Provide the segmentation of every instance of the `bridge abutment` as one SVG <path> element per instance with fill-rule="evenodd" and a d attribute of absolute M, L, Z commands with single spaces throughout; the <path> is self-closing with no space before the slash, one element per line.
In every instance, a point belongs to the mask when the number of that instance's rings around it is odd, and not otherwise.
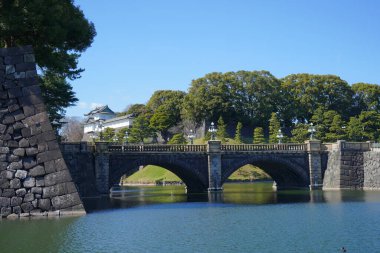
<path fill-rule="evenodd" d="M 305 142 L 307 146 L 308 157 L 309 163 L 309 170 L 310 184 L 309 186 L 310 190 L 319 189 L 321 189 L 323 180 L 322 177 L 322 169 L 321 148 L 321 141 L 317 140 L 309 140 Z"/>
<path fill-rule="evenodd" d="M 108 151 L 108 143 L 106 143 L 98 142 L 97 144 L 96 142 L 95 164 L 95 177 L 96 187 L 97 191 L 101 194 L 108 194 L 109 192 L 110 185 L 109 180 L 109 171 L 110 155 Z"/>
<path fill-rule="evenodd" d="M 223 191 L 222 187 L 221 168 L 221 141 L 216 140 L 212 140 L 207 143 L 208 162 L 208 170 L 209 184 L 208 191 L 212 192 L 219 191 Z"/>

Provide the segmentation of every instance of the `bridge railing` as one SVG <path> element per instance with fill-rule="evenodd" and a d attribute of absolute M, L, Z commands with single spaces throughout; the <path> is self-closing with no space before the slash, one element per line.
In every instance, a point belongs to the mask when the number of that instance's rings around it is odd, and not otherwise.
<path fill-rule="evenodd" d="M 371 151 L 375 151 L 380 152 L 380 143 L 371 143 Z"/>
<path fill-rule="evenodd" d="M 369 142 L 342 142 L 342 143 L 341 149 L 344 150 L 363 151 L 367 151 L 371 150 L 371 143 Z"/>
<path fill-rule="evenodd" d="M 207 148 L 206 149 L 206 145 L 183 145 L 179 144 L 167 145 L 163 144 L 141 145 L 137 145 L 129 144 L 127 145 L 109 145 L 108 147 L 108 151 L 113 152 L 206 152 Z"/>
<path fill-rule="evenodd" d="M 221 145 L 221 150 L 224 151 L 304 151 L 308 148 L 306 144 L 297 144 L 291 143 L 289 144 L 248 144 L 228 145 Z"/>

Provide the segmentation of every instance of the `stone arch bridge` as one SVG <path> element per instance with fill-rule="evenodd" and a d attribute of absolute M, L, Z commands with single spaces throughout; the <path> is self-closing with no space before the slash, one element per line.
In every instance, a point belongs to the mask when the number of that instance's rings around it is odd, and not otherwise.
<path fill-rule="evenodd" d="M 222 185 L 234 171 L 247 164 L 251 164 L 257 166 L 270 175 L 277 184 L 278 189 L 289 188 L 321 188 L 323 183 L 323 175 L 327 168 L 329 150 L 332 144 L 325 145 L 316 140 L 300 144 L 256 144 L 224 145 L 219 141 L 210 141 L 205 145 L 114 145 L 110 143 L 98 142 L 93 146 L 89 146 L 85 143 L 64 143 L 61 147 L 67 164 L 76 183 L 80 190 L 82 196 L 89 196 L 95 193 L 107 194 L 112 186 L 119 183 L 120 179 L 123 175 L 131 175 L 143 165 L 155 165 L 163 167 L 177 175 L 186 185 L 187 191 L 191 193 L 195 192 L 216 191 L 222 190 Z"/>

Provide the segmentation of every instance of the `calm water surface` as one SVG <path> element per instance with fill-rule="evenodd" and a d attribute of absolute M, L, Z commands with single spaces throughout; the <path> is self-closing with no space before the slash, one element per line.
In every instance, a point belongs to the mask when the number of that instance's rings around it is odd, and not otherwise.
<path fill-rule="evenodd" d="M 270 183 L 255 183 L 253 184 L 225 184 L 224 194 L 186 196 L 183 186 L 149 187 L 133 187 L 115 188 L 111 198 L 93 199 L 86 200 L 88 215 L 76 218 L 30 220 L 0 221 L 0 252 L 217 252 L 339 252 L 342 245 L 350 252 L 380 252 L 380 192 L 348 191 L 315 192 L 303 191 L 273 191 Z"/>

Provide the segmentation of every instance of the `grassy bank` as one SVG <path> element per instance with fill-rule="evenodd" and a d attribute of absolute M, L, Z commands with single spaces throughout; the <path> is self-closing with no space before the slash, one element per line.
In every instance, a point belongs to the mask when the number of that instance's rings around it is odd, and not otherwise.
<path fill-rule="evenodd" d="M 149 165 L 141 169 L 137 172 L 127 178 L 122 179 L 123 184 L 158 184 L 164 181 L 167 182 L 182 182 L 176 175 L 169 171 L 161 167 Z M 236 171 L 229 177 L 229 181 L 237 181 L 235 182 L 244 181 L 249 181 L 271 179 L 268 175 L 260 169 L 251 165 L 247 165 L 242 167 Z"/>

